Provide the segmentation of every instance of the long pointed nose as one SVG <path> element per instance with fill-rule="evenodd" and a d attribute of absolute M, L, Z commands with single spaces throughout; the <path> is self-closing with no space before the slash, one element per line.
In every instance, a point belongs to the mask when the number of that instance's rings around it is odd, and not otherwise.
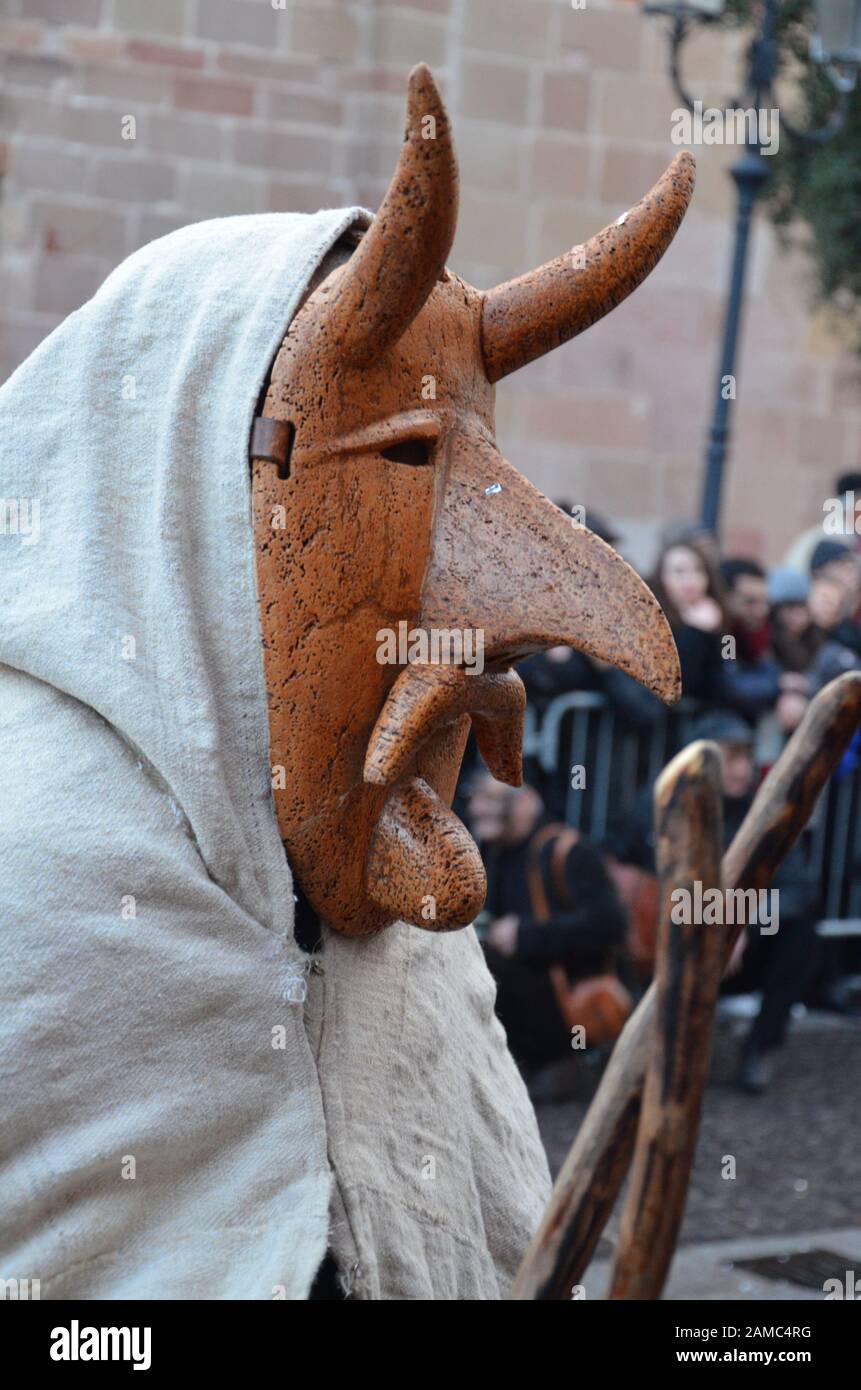
<path fill-rule="evenodd" d="M 511 466 L 483 436 L 471 433 L 451 437 L 432 541 L 431 558 L 422 595 L 422 626 L 483 630 L 485 662 L 504 664 L 555 645 L 568 645 L 623 670 L 669 704 L 680 698 L 681 680 L 677 653 L 667 620 L 647 585 L 609 545 L 561 511 Z"/>

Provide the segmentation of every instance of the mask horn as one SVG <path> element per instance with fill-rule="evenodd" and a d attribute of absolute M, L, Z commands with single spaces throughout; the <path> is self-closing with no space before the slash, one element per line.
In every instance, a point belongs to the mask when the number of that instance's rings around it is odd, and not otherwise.
<path fill-rule="evenodd" d="M 580 255 L 570 252 L 515 280 L 505 283 L 485 294 L 482 315 L 482 350 L 487 378 L 493 383 L 579 334 L 606 315 L 639 286 L 667 250 L 688 208 L 695 181 L 694 157 L 685 151 L 679 153 L 648 195 L 630 211 L 576 250 Z"/>
<path fill-rule="evenodd" d="M 371 361 L 401 336 L 421 308 L 443 270 L 455 235 L 458 204 L 458 172 L 447 114 L 429 69 L 421 63 L 409 75 L 405 137 L 395 172 L 378 213 L 340 277 L 327 318 L 327 326 L 343 357 L 356 365 Z"/>

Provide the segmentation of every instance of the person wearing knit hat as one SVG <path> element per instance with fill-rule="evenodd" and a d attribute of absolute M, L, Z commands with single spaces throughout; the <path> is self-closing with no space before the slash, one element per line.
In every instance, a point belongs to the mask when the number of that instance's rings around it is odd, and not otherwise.
<path fill-rule="evenodd" d="M 832 637 L 836 623 L 851 641 L 855 630 L 853 623 L 847 623 L 844 630 L 840 616 L 845 602 L 843 587 L 838 579 L 819 574 L 812 582 L 788 567 L 779 567 L 769 573 L 768 590 L 771 606 L 770 622 L 773 654 L 782 671 L 781 686 L 789 692 L 794 687 L 808 699 L 832 679 L 848 670 L 857 669 L 861 657 L 850 647 Z"/>
<path fill-rule="evenodd" d="M 830 566 L 846 566 L 848 561 L 854 562 L 852 555 L 847 546 L 841 541 L 829 538 L 818 541 L 811 554 L 809 568 L 811 576 L 820 574 Z"/>
<path fill-rule="evenodd" d="M 767 584 L 768 599 L 773 608 L 784 605 L 805 605 L 809 594 L 810 586 L 808 578 L 788 566 L 781 566 L 773 569 L 768 573 Z"/>

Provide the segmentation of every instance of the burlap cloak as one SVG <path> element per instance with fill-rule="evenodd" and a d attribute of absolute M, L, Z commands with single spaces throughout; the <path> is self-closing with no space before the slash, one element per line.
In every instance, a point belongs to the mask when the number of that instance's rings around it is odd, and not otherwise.
<path fill-rule="evenodd" d="M 237 217 L 194 225 L 141 249 L 35 351 L 0 392 L 0 495 L 6 504 L 0 568 L 0 1278 L 40 1280 L 42 1298 L 304 1298 L 328 1243 L 355 1297 L 482 1299 L 502 1294 L 542 1210 L 550 1181 L 532 1110 L 493 1013 L 493 988 L 472 929 L 440 937 L 400 925 L 369 942 L 327 936 L 314 974 L 292 937 L 293 890 L 271 800 L 265 693 L 256 607 L 247 442 L 258 393 L 303 289 L 328 248 L 362 211 L 351 209 L 316 214 Z"/>

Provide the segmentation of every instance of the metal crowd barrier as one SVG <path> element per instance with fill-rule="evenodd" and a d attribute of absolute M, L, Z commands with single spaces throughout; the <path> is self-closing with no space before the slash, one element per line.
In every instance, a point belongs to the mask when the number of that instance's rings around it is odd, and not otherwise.
<path fill-rule="evenodd" d="M 701 706 L 685 698 L 670 710 L 661 711 L 644 729 L 633 729 L 616 715 L 604 696 L 591 692 L 573 692 L 553 699 L 540 715 L 533 706 L 527 706 L 523 754 L 537 766 L 551 810 L 595 841 L 603 841 L 612 827 L 625 817 L 669 760 L 690 740 L 691 728 Z M 832 778 L 804 835 L 810 866 L 821 887 L 820 933 L 825 936 L 861 935 L 861 768 Z M 585 786 L 571 773 L 578 767 L 585 770 Z"/>

